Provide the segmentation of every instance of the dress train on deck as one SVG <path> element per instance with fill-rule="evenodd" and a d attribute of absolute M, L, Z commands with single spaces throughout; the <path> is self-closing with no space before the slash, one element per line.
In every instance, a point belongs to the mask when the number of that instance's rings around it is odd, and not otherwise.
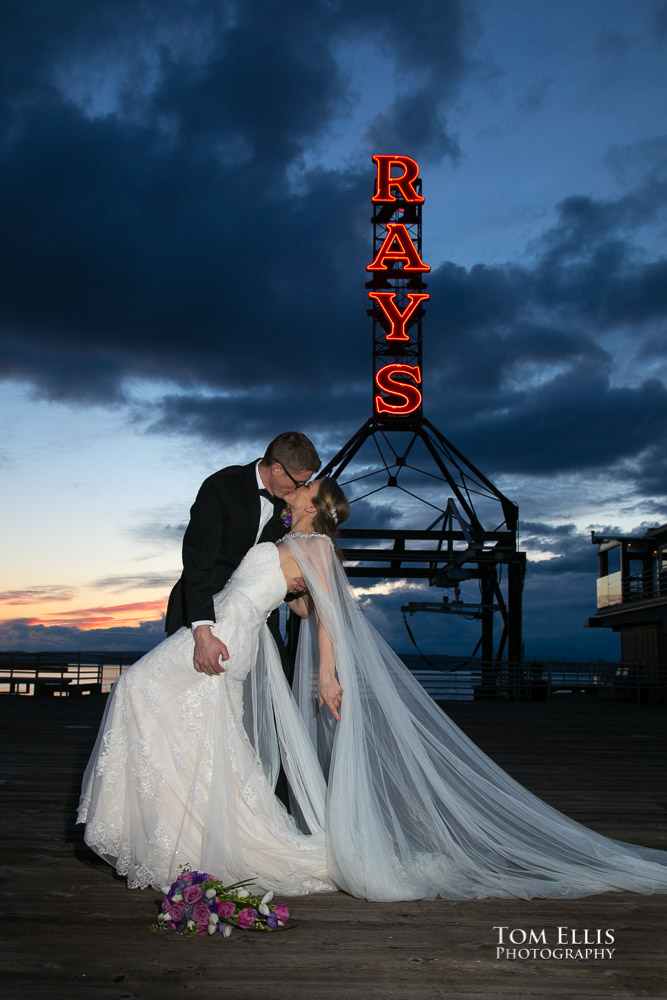
<path fill-rule="evenodd" d="M 209 871 L 228 884 L 249 877 L 285 896 L 339 889 L 369 900 L 506 897 L 580 897 L 608 891 L 667 892 L 667 853 L 611 840 L 575 822 L 531 794 L 486 756 L 435 704 L 361 612 L 328 537 L 306 532 L 287 535 L 282 541 L 293 553 L 334 649 L 337 674 L 344 693 L 340 723 L 317 705 L 318 643 L 315 615 L 302 622 L 293 692 L 289 690 L 266 619 L 286 594 L 276 544 L 263 542 L 252 548 L 215 601 L 218 635 L 231 652 L 224 674 L 210 678 L 192 668 L 193 638 L 183 628 L 133 665 L 115 684 L 84 779 L 79 811 L 87 844 L 126 877 L 130 886 L 163 888 L 177 876 L 179 863 Z M 292 816 L 273 793 L 281 759 L 290 785 Z"/>

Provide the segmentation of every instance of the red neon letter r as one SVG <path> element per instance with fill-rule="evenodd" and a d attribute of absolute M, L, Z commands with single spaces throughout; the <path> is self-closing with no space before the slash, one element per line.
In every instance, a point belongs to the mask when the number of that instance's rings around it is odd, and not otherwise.
<path fill-rule="evenodd" d="M 391 192 L 391 188 L 398 188 L 405 202 L 412 203 L 424 203 L 424 198 L 416 192 L 414 185 L 419 173 L 419 167 L 416 161 L 408 156 L 396 155 L 383 155 L 379 154 L 372 157 L 377 164 L 377 190 L 372 199 L 373 202 L 396 202 L 396 198 Z M 403 168 L 403 173 L 397 176 L 391 177 L 391 166 L 398 166 Z"/>

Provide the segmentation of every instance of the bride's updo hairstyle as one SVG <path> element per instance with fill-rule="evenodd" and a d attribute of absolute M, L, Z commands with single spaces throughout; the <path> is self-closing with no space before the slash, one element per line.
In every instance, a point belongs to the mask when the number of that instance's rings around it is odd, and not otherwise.
<path fill-rule="evenodd" d="M 316 509 L 316 513 L 313 519 L 313 527 L 315 531 L 329 536 L 332 540 L 336 537 L 339 526 L 349 518 L 350 510 L 349 502 L 336 480 L 329 477 L 321 479 L 317 495 L 311 499 Z"/>

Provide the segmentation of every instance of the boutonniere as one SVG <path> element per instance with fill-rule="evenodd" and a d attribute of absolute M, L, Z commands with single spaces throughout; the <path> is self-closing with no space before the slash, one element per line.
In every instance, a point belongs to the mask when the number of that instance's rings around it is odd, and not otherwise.
<path fill-rule="evenodd" d="M 292 520 L 292 512 L 290 506 L 286 505 L 281 512 L 280 517 L 281 521 L 283 525 L 288 531 L 291 526 Z"/>

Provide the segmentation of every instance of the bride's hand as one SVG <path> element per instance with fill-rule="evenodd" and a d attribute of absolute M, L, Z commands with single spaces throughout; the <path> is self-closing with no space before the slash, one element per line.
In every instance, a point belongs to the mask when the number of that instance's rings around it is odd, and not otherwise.
<path fill-rule="evenodd" d="M 226 646 L 213 634 L 210 625 L 200 625 L 194 631 L 195 648 L 193 658 L 193 666 L 196 671 L 212 676 L 222 673 L 224 669 L 220 661 L 229 660 L 229 653 Z"/>
<path fill-rule="evenodd" d="M 334 675 L 320 676 L 318 686 L 319 704 L 320 710 L 326 702 L 337 721 L 340 721 L 340 710 L 343 691 Z"/>

